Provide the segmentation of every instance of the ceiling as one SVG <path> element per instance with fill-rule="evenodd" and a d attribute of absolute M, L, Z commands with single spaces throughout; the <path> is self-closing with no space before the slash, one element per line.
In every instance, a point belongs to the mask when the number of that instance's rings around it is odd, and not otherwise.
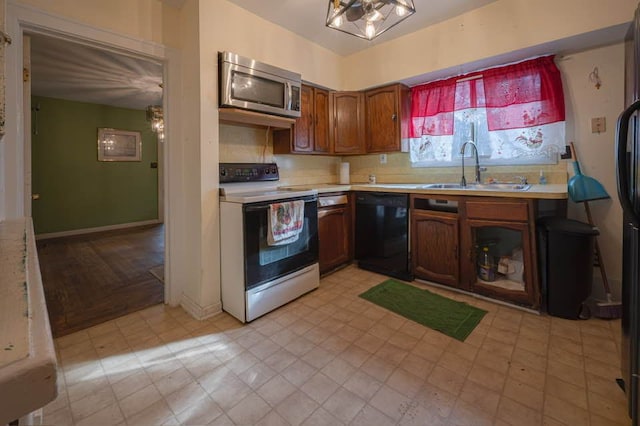
<path fill-rule="evenodd" d="M 162 105 L 162 65 L 154 62 L 68 40 L 37 34 L 31 34 L 31 89 L 33 95 L 142 110 L 149 105 Z M 327 28 L 325 24 L 328 1 L 312 0 L 229 0 L 261 17 L 342 55 L 347 55 L 406 34 L 490 3 L 496 0 L 415 0 L 416 13 L 374 40 L 368 41 Z M 180 8 L 183 0 L 162 0 L 173 7 Z"/>
<path fill-rule="evenodd" d="M 349 55 L 373 46 L 416 31 L 420 29 L 462 14 L 496 1 L 497 0 L 414 0 L 416 13 L 372 41 L 364 40 L 329 28 L 325 25 L 329 2 L 325 0 L 228 0 L 231 2 L 267 20 L 285 28 L 309 40 L 341 55 Z"/>
<path fill-rule="evenodd" d="M 162 105 L 162 64 L 124 54 L 67 40 L 34 34 L 31 35 L 32 91 L 34 95 L 143 110 L 149 105 Z M 416 13 L 371 42 L 325 27 L 328 0 L 228 0 L 259 16 L 340 54 L 344 55 L 362 50 L 491 3 L 496 0 L 415 0 Z M 623 39 L 627 24 L 580 35 L 542 45 L 531 47 L 484 60 L 409 78 L 402 81 L 411 86 L 423 82 L 550 53 L 564 54 L 617 42 Z M 180 8 L 184 0 L 161 0 L 173 7 Z"/>
<path fill-rule="evenodd" d="M 31 90 L 33 95 L 142 110 L 149 105 L 162 105 L 162 65 L 111 51 L 88 46 L 65 40 L 41 35 L 31 35 Z"/>

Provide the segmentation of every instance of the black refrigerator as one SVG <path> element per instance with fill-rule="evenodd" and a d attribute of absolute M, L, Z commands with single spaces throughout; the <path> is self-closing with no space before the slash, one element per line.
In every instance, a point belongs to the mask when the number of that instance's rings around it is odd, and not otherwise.
<path fill-rule="evenodd" d="M 639 384 L 640 364 L 639 360 L 640 328 L 640 156 L 640 7 L 636 12 L 625 41 L 625 109 L 619 117 L 616 132 L 616 166 L 618 195 L 623 212 L 623 237 L 622 300 L 623 310 L 621 326 L 622 330 L 621 366 L 622 374 L 621 384 L 627 396 L 629 414 L 634 426 L 640 424 L 639 412 L 640 406 Z"/>

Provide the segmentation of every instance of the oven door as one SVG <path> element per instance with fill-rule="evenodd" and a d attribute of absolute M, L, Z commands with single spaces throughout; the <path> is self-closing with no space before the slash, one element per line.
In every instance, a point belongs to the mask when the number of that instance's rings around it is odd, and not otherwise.
<path fill-rule="evenodd" d="M 317 195 L 313 196 L 246 204 L 243 208 L 244 234 L 245 266 L 245 285 L 247 290 L 264 283 L 286 275 L 318 262 L 317 202 Z M 295 200 L 304 200 L 304 225 L 297 241 L 289 244 L 274 246 L 268 245 L 267 241 L 269 204 Z"/>

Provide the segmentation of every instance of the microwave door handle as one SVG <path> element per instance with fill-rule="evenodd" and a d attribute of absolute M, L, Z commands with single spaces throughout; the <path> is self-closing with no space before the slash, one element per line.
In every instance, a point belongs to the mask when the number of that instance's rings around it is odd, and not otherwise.
<path fill-rule="evenodd" d="M 287 110 L 291 110 L 292 108 L 292 86 L 290 82 L 285 82 L 285 109 Z"/>
<path fill-rule="evenodd" d="M 640 101 L 636 101 L 623 112 L 618 119 L 616 131 L 617 176 L 617 186 L 620 203 L 623 211 L 627 216 L 633 226 L 637 228 L 640 227 L 640 219 L 637 214 L 630 198 L 630 189 L 629 180 L 631 177 L 627 161 L 627 140 L 630 120 L 634 112 L 640 109 Z"/>

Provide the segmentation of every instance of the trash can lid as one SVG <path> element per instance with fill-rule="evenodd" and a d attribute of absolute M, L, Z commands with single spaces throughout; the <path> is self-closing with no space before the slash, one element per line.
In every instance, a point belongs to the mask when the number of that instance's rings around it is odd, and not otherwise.
<path fill-rule="evenodd" d="M 538 220 L 538 226 L 542 226 L 549 232 L 553 232 L 576 235 L 596 236 L 599 235 L 599 231 L 597 227 L 576 220 L 559 217 L 543 217 Z"/>

